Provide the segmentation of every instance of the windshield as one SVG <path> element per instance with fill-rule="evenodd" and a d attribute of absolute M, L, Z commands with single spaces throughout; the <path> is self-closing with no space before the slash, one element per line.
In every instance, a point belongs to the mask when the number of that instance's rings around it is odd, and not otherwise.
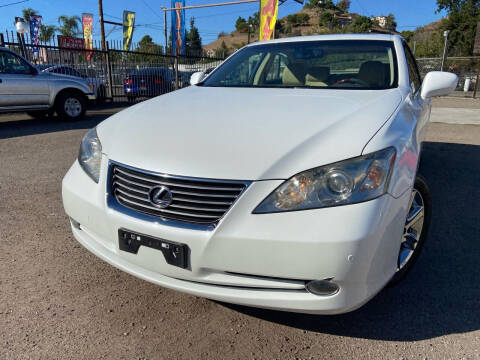
<path fill-rule="evenodd" d="M 364 40 L 346 40 L 334 41 L 327 41 L 309 41 L 265 44 L 246 47 L 236 53 L 209 76 L 205 80 L 201 85 L 216 87 L 261 87 L 284 88 L 298 87 L 315 88 L 370 89 L 385 89 L 397 87 L 397 67 L 393 41 Z"/>

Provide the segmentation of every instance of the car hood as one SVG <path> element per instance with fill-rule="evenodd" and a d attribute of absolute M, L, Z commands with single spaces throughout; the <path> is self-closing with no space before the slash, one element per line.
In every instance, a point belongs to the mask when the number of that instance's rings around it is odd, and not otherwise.
<path fill-rule="evenodd" d="M 59 74 L 46 72 L 44 71 L 40 71 L 37 76 L 40 78 L 44 79 L 46 81 L 51 81 L 55 82 L 60 81 L 64 83 L 76 84 L 78 86 L 82 87 L 87 93 L 90 92 L 87 83 L 84 79 L 64 74 Z"/>
<path fill-rule="evenodd" d="M 142 169 L 175 175 L 209 178 L 246 180 L 285 179 L 301 171 L 311 168 L 360 155 L 365 145 L 388 119 L 399 105 L 403 96 L 398 89 L 365 91 L 359 90 L 228 88 L 192 86 L 141 103 L 116 114 L 99 125 L 97 129 L 104 151 L 111 160 Z"/>

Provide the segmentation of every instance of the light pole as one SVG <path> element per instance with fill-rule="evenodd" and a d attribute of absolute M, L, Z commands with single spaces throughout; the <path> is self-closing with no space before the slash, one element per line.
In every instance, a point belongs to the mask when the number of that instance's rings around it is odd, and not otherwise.
<path fill-rule="evenodd" d="M 17 17 L 15 17 L 15 25 L 18 36 L 18 37 L 20 44 L 20 48 L 22 56 L 26 57 L 26 51 L 24 34 L 27 34 L 29 30 L 28 26 L 23 18 Z"/>
<path fill-rule="evenodd" d="M 253 26 L 251 25 L 253 24 L 249 24 L 248 29 L 248 45 L 250 42 L 250 34 Z"/>
<path fill-rule="evenodd" d="M 444 31 L 444 35 L 445 39 L 443 53 L 441 67 L 441 71 L 443 72 L 445 61 L 446 60 L 447 48 L 448 40 L 449 30 L 445 30 L 447 31 Z"/>

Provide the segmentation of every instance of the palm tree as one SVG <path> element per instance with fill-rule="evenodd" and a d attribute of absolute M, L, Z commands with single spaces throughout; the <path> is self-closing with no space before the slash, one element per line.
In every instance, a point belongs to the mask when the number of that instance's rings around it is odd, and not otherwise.
<path fill-rule="evenodd" d="M 40 27 L 40 33 L 39 37 L 40 41 L 45 43 L 50 42 L 53 38 L 57 29 L 56 28 L 54 25 L 47 25 L 41 24 Z"/>
<path fill-rule="evenodd" d="M 23 10 L 22 8 L 22 13 L 24 20 L 25 18 L 26 23 L 29 23 L 32 16 L 37 15 L 38 15 L 38 11 L 35 10 L 31 8 L 24 8 Z"/>
<path fill-rule="evenodd" d="M 59 32 L 64 36 L 74 37 L 78 35 L 80 33 L 80 29 L 79 24 L 81 20 L 78 16 L 72 16 L 62 15 L 58 17 L 58 21 L 60 25 L 58 29 Z"/>

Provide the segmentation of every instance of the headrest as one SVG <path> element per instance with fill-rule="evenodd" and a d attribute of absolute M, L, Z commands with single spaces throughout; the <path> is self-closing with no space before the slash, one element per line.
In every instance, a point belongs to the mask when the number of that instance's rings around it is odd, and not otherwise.
<path fill-rule="evenodd" d="M 363 81 L 367 82 L 369 84 L 374 87 L 382 87 L 386 85 L 387 73 L 386 68 L 382 62 L 376 61 L 367 61 L 362 64 L 359 71 L 358 78 Z"/>
<path fill-rule="evenodd" d="M 306 77 L 306 82 L 323 82 L 327 81 L 330 74 L 330 68 L 328 67 L 321 67 L 317 66 L 315 67 L 311 67 L 308 71 Z"/>

